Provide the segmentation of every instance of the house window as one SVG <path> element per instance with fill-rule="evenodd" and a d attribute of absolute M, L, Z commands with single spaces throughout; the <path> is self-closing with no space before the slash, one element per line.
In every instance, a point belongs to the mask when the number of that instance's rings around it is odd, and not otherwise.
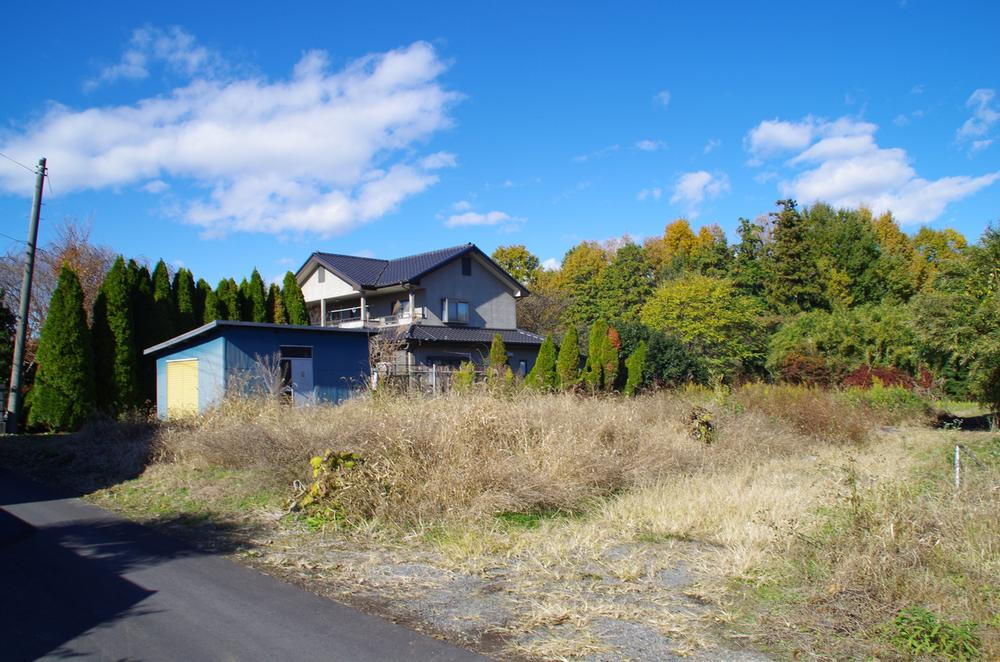
<path fill-rule="evenodd" d="M 461 262 L 462 276 L 471 276 L 472 265 L 472 261 L 471 257 L 462 257 Z"/>
<path fill-rule="evenodd" d="M 393 302 L 391 306 L 391 315 L 405 315 L 409 313 L 409 298 L 405 299 L 400 299 Z"/>
<path fill-rule="evenodd" d="M 442 319 L 445 323 L 466 324 L 469 322 L 469 305 L 467 301 L 463 301 L 447 299 L 442 299 Z"/>
<path fill-rule="evenodd" d="M 527 374 L 527 360 L 519 360 L 518 365 L 518 373 L 517 371 L 518 376 L 523 377 Z"/>
<path fill-rule="evenodd" d="M 312 358 L 312 347 L 308 346 L 280 346 L 280 358 L 286 359 L 287 358 Z"/>
<path fill-rule="evenodd" d="M 322 267 L 317 268 L 317 280 L 320 284 L 325 282 L 325 276 L 326 270 Z"/>

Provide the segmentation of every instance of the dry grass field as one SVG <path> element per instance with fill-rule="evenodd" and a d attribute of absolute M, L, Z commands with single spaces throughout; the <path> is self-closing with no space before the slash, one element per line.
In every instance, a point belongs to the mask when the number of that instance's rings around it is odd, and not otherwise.
<path fill-rule="evenodd" d="M 4 444 L 0 460 L 44 479 L 70 485 L 96 503 L 169 530 L 304 586 L 503 658 L 580 659 L 906 659 L 920 655 L 957 659 L 1000 658 L 1000 435 L 930 428 L 921 403 L 889 390 L 866 394 L 827 392 L 787 386 L 750 385 L 731 390 L 692 389 L 633 398 L 480 392 L 429 399 L 386 397 L 355 400 L 339 407 L 292 409 L 256 399 L 231 399 L 215 411 L 189 421 L 159 425 L 138 422 L 95 425 L 73 436 Z M 329 452 L 314 503 L 292 510 L 290 501 L 307 493 L 312 477 L 309 458 Z M 955 444 L 965 445 L 962 488 L 954 489 L 951 459 Z"/>

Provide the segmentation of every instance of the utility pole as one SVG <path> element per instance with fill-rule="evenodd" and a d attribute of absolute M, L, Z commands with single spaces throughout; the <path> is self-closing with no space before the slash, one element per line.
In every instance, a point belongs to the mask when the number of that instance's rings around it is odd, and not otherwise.
<path fill-rule="evenodd" d="M 21 291 L 10 383 L 10 388 L 5 416 L 5 432 L 10 433 L 17 433 L 21 407 L 20 398 L 23 359 L 24 358 L 33 274 L 41 203 L 46 172 L 46 158 L 40 158 L 36 172 L 36 181 L 30 219 L 24 271 Z"/>

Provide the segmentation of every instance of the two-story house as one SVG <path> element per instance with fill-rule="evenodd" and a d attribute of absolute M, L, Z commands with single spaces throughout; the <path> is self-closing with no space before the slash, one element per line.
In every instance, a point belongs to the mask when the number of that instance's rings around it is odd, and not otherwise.
<path fill-rule="evenodd" d="M 531 369 L 543 337 L 517 328 L 515 300 L 529 294 L 526 288 L 472 243 L 389 260 L 317 252 L 313 253 L 295 275 L 303 293 L 313 325 L 371 329 L 398 335 L 405 345 L 396 361 L 409 366 L 456 366 L 469 360 L 481 365 L 486 362 L 491 341 L 497 332 L 501 335 L 508 351 L 509 364 L 514 372 L 524 374 Z"/>

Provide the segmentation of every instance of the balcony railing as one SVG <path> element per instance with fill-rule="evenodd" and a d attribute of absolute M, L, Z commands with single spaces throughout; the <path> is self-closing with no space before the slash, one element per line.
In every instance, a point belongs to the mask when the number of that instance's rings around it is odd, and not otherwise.
<path fill-rule="evenodd" d="M 412 311 L 405 311 L 397 314 L 375 317 L 367 316 L 367 321 L 363 324 L 360 306 L 351 307 L 326 311 L 326 326 L 352 327 L 371 326 L 377 327 L 392 326 L 411 323 L 416 320 L 424 319 L 424 311 L 422 307 L 417 307 Z M 365 309 L 367 313 L 370 306 Z"/>

